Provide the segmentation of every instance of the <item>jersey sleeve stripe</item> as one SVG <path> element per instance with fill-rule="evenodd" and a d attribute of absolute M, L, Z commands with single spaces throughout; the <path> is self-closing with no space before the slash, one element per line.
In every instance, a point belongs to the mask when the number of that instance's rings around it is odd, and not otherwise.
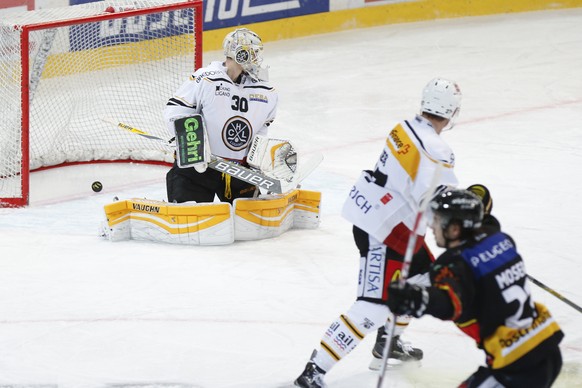
<path fill-rule="evenodd" d="M 272 91 L 275 89 L 272 87 L 260 85 L 248 85 L 243 87 L 243 88 L 247 89 L 265 89 L 271 91 Z"/>
<path fill-rule="evenodd" d="M 185 102 L 185 101 L 175 97 L 173 97 L 169 99 L 167 103 L 167 106 L 180 106 L 190 108 L 196 108 L 196 105 L 191 105 Z"/>
<path fill-rule="evenodd" d="M 214 78 L 206 77 L 205 80 L 212 82 L 222 81 L 226 82 L 230 84 L 234 84 L 233 83 L 231 80 L 224 78 L 220 77 L 218 78 Z"/>

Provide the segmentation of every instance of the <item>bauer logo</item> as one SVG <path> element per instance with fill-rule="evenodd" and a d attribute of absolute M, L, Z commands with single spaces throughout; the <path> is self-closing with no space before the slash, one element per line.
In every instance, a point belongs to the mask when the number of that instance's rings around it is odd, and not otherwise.
<path fill-rule="evenodd" d="M 101 22 L 72 26 L 70 32 L 70 41 L 71 51 L 77 51 L 134 42 L 192 33 L 193 29 L 193 9 L 180 10 L 144 15 L 140 15 L 116 18 Z"/>

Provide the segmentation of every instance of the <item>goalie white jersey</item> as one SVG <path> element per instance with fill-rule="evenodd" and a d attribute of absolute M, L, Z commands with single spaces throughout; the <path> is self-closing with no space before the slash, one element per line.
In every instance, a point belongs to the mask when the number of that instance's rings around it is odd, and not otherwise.
<path fill-rule="evenodd" d="M 375 166 L 374 171 L 364 171 L 352 188 L 343 208 L 342 215 L 353 224 L 397 251 L 403 250 L 407 243 L 409 232 L 413 227 L 420 202 L 434 193 L 428 193 L 438 162 L 444 166 L 438 185 L 455 186 L 459 183 L 454 174 L 454 154 L 450 148 L 435 131 L 428 120 L 418 115 L 414 120 L 405 120 L 394 127 L 390 132 L 380 157 Z M 426 229 L 426 224 L 419 228 L 419 235 L 424 236 Z"/>
<path fill-rule="evenodd" d="M 168 124 L 168 130 L 174 136 L 173 120 L 196 113 L 201 113 L 205 121 L 211 150 L 213 155 L 232 160 L 241 160 L 247 155 L 248 147 L 253 137 L 257 135 L 267 135 L 268 127 L 275 118 L 278 96 L 275 90 L 267 82 L 254 80 L 243 74 L 239 84 L 233 82 L 226 73 L 226 68 L 222 62 L 217 61 L 212 63 L 207 67 L 199 69 L 181 86 L 169 101 L 164 112 L 164 116 Z"/>

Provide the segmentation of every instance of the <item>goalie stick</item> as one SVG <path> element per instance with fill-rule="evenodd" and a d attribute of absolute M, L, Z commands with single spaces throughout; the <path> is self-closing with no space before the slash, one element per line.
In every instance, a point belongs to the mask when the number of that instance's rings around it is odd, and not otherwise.
<path fill-rule="evenodd" d="M 293 179 L 287 180 L 274 178 L 254 169 L 248 168 L 234 162 L 212 155 L 212 160 L 207 166 L 217 171 L 221 172 L 258 187 L 264 191 L 277 194 L 281 194 L 293 189 L 303 180 L 321 163 L 323 156 L 319 154 L 309 159 L 301 170 L 296 173 Z M 124 130 L 151 140 L 160 141 L 169 147 L 175 148 L 171 144 L 175 138 L 168 140 L 152 135 L 145 131 L 124 123 L 107 118 L 101 118 L 101 120 Z"/>
<path fill-rule="evenodd" d="M 417 239 L 417 232 L 424 217 L 424 214 L 429 204 L 433 197 L 434 193 L 437 188 L 443 166 L 441 162 L 438 162 L 430 185 L 427 191 L 428 195 L 426 199 L 420 204 L 419 209 L 416 215 L 415 222 L 409 238 L 402 266 L 400 278 L 398 280 L 398 287 L 403 288 L 408 276 L 409 271 L 413 256 L 414 249 Z M 390 322 L 386 326 L 386 345 L 383 350 L 382 365 L 378 377 L 377 388 L 381 388 L 383 383 L 387 367 L 388 355 L 390 354 L 391 346 L 391 339 L 394 333 L 396 316 L 390 311 L 391 317 Z"/>

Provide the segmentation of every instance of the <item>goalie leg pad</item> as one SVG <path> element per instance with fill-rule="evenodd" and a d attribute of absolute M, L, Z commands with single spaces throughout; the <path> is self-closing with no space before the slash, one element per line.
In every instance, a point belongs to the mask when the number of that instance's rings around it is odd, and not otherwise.
<path fill-rule="evenodd" d="M 282 195 L 270 195 L 256 199 L 239 198 L 234 201 L 234 227 L 236 240 L 256 240 L 278 236 L 292 228 L 314 229 L 318 227 L 320 222 L 320 207 L 321 193 L 313 191 L 294 190 Z"/>
<path fill-rule="evenodd" d="M 295 204 L 295 210 L 293 227 L 297 229 L 316 229 L 319 225 L 321 221 L 321 192 L 304 190 L 298 190 L 298 197 Z"/>
<path fill-rule="evenodd" d="M 132 239 L 191 245 L 220 245 L 229 244 L 237 240 L 258 240 L 278 236 L 292 228 L 311 229 L 318 228 L 320 221 L 320 192 L 301 190 L 295 190 L 283 195 L 270 195 L 259 199 L 239 198 L 234 201 L 234 208 L 228 203 L 184 203 L 178 204 L 142 199 L 134 199 L 124 200 L 105 205 L 104 209 L 106 220 L 103 224 L 101 235 L 112 241 L 119 241 Z"/>
<path fill-rule="evenodd" d="M 115 202 L 104 206 L 107 221 L 102 234 L 111 241 L 116 241 L 132 239 L 191 245 L 220 245 L 229 244 L 234 241 L 234 228 L 232 216 L 232 206 L 228 203 L 195 204 L 191 203 L 175 204 L 143 199 L 132 199 Z"/>

